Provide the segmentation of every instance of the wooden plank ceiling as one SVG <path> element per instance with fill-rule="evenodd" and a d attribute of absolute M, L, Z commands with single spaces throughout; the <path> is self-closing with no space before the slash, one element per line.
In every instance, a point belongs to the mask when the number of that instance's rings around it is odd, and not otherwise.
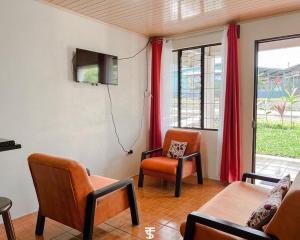
<path fill-rule="evenodd" d="M 101 21 L 108 23 L 139 33 L 149 36 L 164 36 L 188 32 L 223 25 L 232 21 L 238 21 L 262 17 L 291 11 L 300 10 L 300 0 L 43 0 L 49 3 Z"/>

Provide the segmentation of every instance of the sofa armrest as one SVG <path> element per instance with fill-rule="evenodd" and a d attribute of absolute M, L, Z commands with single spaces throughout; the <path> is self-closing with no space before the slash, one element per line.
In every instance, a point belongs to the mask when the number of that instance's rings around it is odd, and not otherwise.
<path fill-rule="evenodd" d="M 245 239 L 258 240 L 276 240 L 277 238 L 271 235 L 267 234 L 262 231 L 257 230 L 249 227 L 236 224 L 228 221 L 205 215 L 199 212 L 192 212 L 192 213 L 188 215 L 185 232 L 184 236 L 184 240 L 192 240 L 193 238 L 195 228 L 195 224 L 198 223 L 215 229 L 220 231 L 240 237 Z"/>
<path fill-rule="evenodd" d="M 249 178 L 253 180 L 255 179 L 271 182 L 276 183 L 280 181 L 280 179 L 266 176 L 261 175 L 253 173 L 251 173 L 247 172 L 243 174 L 242 181 L 245 182 Z"/>
<path fill-rule="evenodd" d="M 160 152 L 164 149 L 160 148 L 156 148 L 158 149 L 154 149 L 142 152 L 141 159 L 141 161 L 145 159 L 147 156 L 148 155 L 152 153 L 159 152 Z"/>

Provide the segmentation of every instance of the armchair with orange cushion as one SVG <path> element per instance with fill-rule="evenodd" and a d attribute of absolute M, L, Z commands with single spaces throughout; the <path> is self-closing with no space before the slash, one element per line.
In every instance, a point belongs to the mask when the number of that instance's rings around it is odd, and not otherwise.
<path fill-rule="evenodd" d="M 129 179 L 119 181 L 112 179 L 99 176 L 90 176 L 84 167 L 79 163 L 75 161 L 43 154 L 32 154 L 28 159 L 30 169 L 38 199 L 39 205 L 39 209 L 36 228 L 36 235 L 43 235 L 45 217 L 49 218 L 73 228 L 83 233 L 83 240 L 91 240 L 93 235 L 93 226 L 100 224 L 112 217 L 130 207 L 132 222 L 135 226 L 139 224 L 139 220 L 134 189 L 133 181 Z"/>
<path fill-rule="evenodd" d="M 173 181 L 176 183 L 175 192 L 175 197 L 179 197 L 181 192 L 181 183 L 182 179 L 191 175 L 197 172 L 197 178 L 198 184 L 203 184 L 202 171 L 200 149 L 201 134 L 199 131 L 195 131 L 176 129 L 169 129 L 166 134 L 163 145 L 163 148 L 160 148 L 143 152 L 142 154 L 138 186 L 143 188 L 144 175 L 148 175 L 154 177 L 162 178 L 166 180 Z M 169 150 L 172 140 L 179 142 L 186 142 L 187 144 L 186 149 L 183 156 L 177 159 L 166 157 Z M 160 153 L 160 156 L 158 156 L 147 158 L 147 156 L 154 153 Z"/>

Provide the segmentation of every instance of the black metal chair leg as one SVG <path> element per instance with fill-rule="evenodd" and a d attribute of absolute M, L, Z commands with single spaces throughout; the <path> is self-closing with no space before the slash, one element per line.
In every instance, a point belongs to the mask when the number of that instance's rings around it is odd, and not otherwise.
<path fill-rule="evenodd" d="M 132 223 L 134 225 L 138 225 L 139 223 L 138 209 L 137 207 L 136 198 L 134 190 L 134 186 L 133 183 L 132 183 L 127 186 L 128 195 L 128 199 L 130 208 Z"/>
<path fill-rule="evenodd" d="M 93 226 L 89 226 L 88 228 L 90 229 L 85 229 L 83 233 L 83 238 L 81 239 L 86 240 L 92 240 L 93 234 Z"/>
<path fill-rule="evenodd" d="M 142 189 L 144 181 L 144 176 L 143 171 L 140 167 L 139 177 L 138 182 L 138 187 L 141 187 Z"/>
<path fill-rule="evenodd" d="M 43 235 L 45 222 L 45 217 L 40 214 L 40 212 L 39 212 L 37 217 L 37 221 L 36 226 L 35 234 L 39 236 Z"/>
<path fill-rule="evenodd" d="M 92 240 L 93 235 L 94 219 L 95 213 L 96 199 L 93 192 L 92 192 L 88 195 L 87 199 L 86 208 L 86 212 L 84 225 L 83 236 L 83 240 Z"/>
<path fill-rule="evenodd" d="M 202 168 L 202 166 L 201 155 L 200 155 L 195 158 L 196 162 L 197 178 L 198 184 L 203 184 Z"/>
<path fill-rule="evenodd" d="M 182 175 L 183 161 L 179 159 L 178 162 L 178 164 L 176 172 L 176 180 L 175 193 L 175 197 L 180 197 L 181 191 L 181 187 Z"/>
<path fill-rule="evenodd" d="M 181 178 L 180 180 L 176 180 L 175 193 L 175 197 L 180 197 L 181 193 Z"/>

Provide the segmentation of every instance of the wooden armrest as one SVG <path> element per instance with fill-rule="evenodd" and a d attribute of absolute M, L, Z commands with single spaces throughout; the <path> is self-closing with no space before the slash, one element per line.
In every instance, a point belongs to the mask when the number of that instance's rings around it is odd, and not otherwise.
<path fill-rule="evenodd" d="M 152 154 L 150 153 L 160 152 L 164 149 L 161 148 L 156 148 L 158 149 L 154 149 L 142 152 L 141 159 L 141 161 L 145 159 L 147 155 Z"/>
<path fill-rule="evenodd" d="M 242 181 L 245 182 L 248 178 L 252 179 L 256 179 L 270 182 L 276 183 L 280 181 L 280 179 L 266 176 L 261 175 L 253 173 L 251 173 L 247 172 L 243 174 Z"/>
<path fill-rule="evenodd" d="M 228 233 L 245 239 L 254 240 L 276 240 L 277 238 L 273 236 L 262 231 L 257 230 L 246 226 L 244 226 L 220 219 L 210 216 L 205 215 L 199 212 L 192 212 L 192 213 L 188 215 L 185 232 L 184 236 L 184 240 L 189 240 L 193 239 L 194 235 L 195 225 L 197 223 L 216 229 L 220 231 Z"/>

